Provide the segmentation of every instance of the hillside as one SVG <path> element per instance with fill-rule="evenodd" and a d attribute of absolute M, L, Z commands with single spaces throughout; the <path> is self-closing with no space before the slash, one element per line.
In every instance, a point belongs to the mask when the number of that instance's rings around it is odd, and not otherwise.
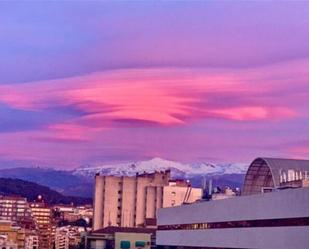
<path fill-rule="evenodd" d="M 31 168 L 22 167 L 18 168 L 0 169 L 0 177 L 7 178 L 14 178 L 21 179 L 27 181 L 34 182 L 41 185 L 46 186 L 64 195 L 76 196 L 83 197 L 92 197 L 92 193 L 94 177 L 87 177 L 75 175 L 68 171 L 57 170 L 48 168 Z"/>
<path fill-rule="evenodd" d="M 6 178 L 0 178 L 0 195 L 12 195 L 26 197 L 28 201 L 32 201 L 36 199 L 38 195 L 41 195 L 46 202 L 50 204 L 68 204 L 73 203 L 78 205 L 87 204 L 91 204 L 92 202 L 91 198 L 74 197 L 70 196 L 65 196 L 53 190 L 48 187 L 40 185 L 36 183 L 31 182 L 18 179 Z"/>

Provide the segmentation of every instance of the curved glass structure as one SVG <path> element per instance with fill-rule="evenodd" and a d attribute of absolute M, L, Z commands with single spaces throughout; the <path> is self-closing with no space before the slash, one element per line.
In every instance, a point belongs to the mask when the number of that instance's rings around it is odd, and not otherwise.
<path fill-rule="evenodd" d="M 290 181 L 300 180 L 308 176 L 309 168 L 309 160 L 284 159 L 274 158 L 256 158 L 250 165 L 247 171 L 245 178 L 243 189 L 243 195 L 249 195 L 261 193 L 265 188 L 276 188 L 280 187 L 280 184 Z"/>

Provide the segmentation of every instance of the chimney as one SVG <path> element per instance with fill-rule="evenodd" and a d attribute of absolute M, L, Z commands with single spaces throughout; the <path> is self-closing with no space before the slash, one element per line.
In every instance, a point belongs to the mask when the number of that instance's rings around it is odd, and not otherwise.
<path fill-rule="evenodd" d="M 202 181 L 202 191 L 203 191 L 202 195 L 202 199 L 207 199 L 208 194 L 207 193 L 207 181 L 205 176 L 203 176 Z"/>
<path fill-rule="evenodd" d="M 213 189 L 211 188 L 213 188 L 212 183 L 212 179 L 209 180 L 208 189 L 208 194 L 211 200 L 211 198 Z"/>

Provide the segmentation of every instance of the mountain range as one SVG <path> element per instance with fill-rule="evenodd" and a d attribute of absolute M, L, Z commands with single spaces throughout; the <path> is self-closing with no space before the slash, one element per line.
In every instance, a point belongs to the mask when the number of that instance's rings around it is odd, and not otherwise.
<path fill-rule="evenodd" d="M 160 171 L 171 169 L 172 178 L 182 178 L 189 179 L 193 186 L 200 187 L 203 178 L 209 179 L 213 179 L 215 185 L 220 186 L 241 187 L 244 177 L 248 165 L 233 163 L 220 164 L 206 163 L 197 163 L 193 164 L 183 163 L 158 158 L 154 158 L 149 160 L 133 162 L 111 164 L 87 165 L 70 171 L 58 170 L 50 168 L 42 168 L 38 167 L 28 168 L 20 168 L 0 169 L 0 177 L 11 178 L 16 178 L 47 186 L 52 189 L 64 195 L 88 197 L 92 197 L 94 181 L 94 177 L 97 172 L 103 175 L 132 176 L 138 173 Z"/>
<path fill-rule="evenodd" d="M 193 164 L 183 163 L 167 160 L 159 158 L 154 158 L 149 160 L 144 161 L 130 162 L 114 164 L 106 164 L 94 166 L 86 166 L 75 169 L 72 173 L 78 176 L 89 176 L 93 177 L 94 173 L 99 173 L 105 175 L 120 175 L 131 176 L 137 173 L 160 171 L 163 171 L 169 169 L 171 170 L 172 177 L 179 177 L 190 178 L 194 176 L 201 175 L 212 175 L 235 174 L 245 174 L 248 165 L 242 164 L 238 164 L 228 163 L 224 164 L 202 163 L 197 163 Z"/>

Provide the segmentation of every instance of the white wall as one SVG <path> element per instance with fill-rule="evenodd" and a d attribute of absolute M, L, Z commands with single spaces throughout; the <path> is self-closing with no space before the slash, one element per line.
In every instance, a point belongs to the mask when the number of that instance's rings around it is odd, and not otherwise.
<path fill-rule="evenodd" d="M 185 224 L 207 222 L 238 221 L 243 220 L 266 219 L 282 218 L 305 217 L 309 217 L 309 187 L 304 188 L 284 190 L 277 192 L 249 196 L 245 196 L 221 200 L 212 201 L 170 208 L 163 208 L 158 211 L 158 225 L 179 224 Z"/>
<path fill-rule="evenodd" d="M 219 229 L 197 230 L 159 231 L 157 233 L 157 245 L 183 246 L 198 247 L 210 247 L 233 248 L 248 248 L 271 249 L 309 249 L 309 227 L 270 227 L 268 228 L 241 228 Z"/>
<path fill-rule="evenodd" d="M 158 213 L 158 225 L 185 224 L 215 222 L 234 221 L 264 219 L 309 217 L 309 188 L 290 189 L 272 193 L 262 194 L 251 196 L 237 197 L 229 199 L 213 201 L 171 208 L 160 209 Z M 244 228 L 227 228 L 219 229 L 158 231 L 156 240 L 158 245 L 176 246 L 205 247 L 240 248 L 279 249 L 309 249 L 309 226 L 299 227 L 266 227 Z"/>

